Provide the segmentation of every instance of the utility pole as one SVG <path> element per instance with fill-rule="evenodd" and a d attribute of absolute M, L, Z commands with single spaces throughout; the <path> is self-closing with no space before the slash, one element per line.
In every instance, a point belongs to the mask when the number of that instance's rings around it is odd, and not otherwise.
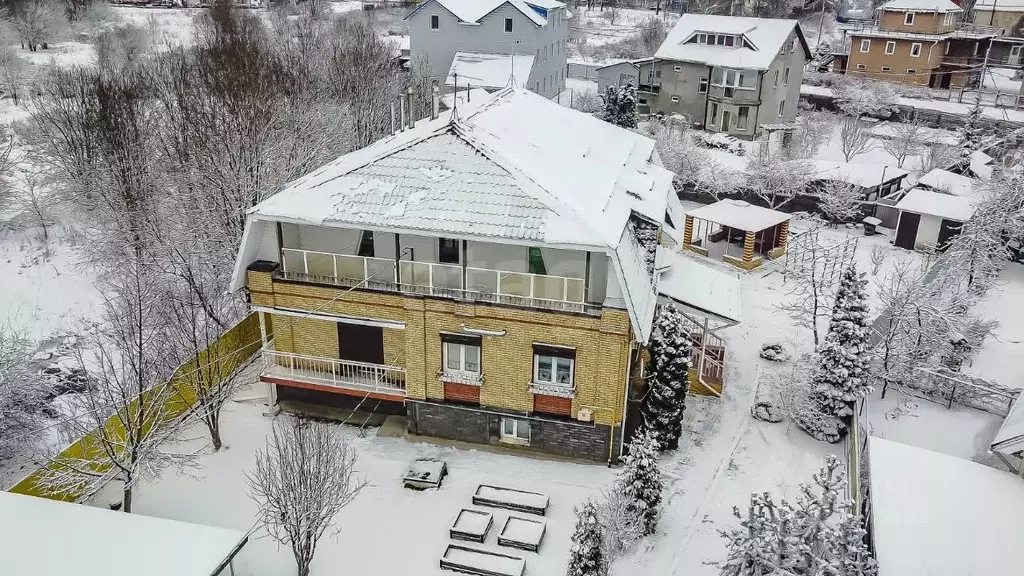
<path fill-rule="evenodd" d="M 815 49 L 815 56 L 817 56 L 820 48 L 825 12 L 825 8 L 826 0 L 820 0 L 821 4 L 821 11 L 818 29 L 817 43 Z"/>

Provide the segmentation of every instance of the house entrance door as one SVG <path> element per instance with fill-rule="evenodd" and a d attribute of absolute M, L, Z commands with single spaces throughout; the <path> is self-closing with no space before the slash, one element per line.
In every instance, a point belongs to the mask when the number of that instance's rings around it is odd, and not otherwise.
<path fill-rule="evenodd" d="M 379 327 L 343 323 L 339 322 L 337 326 L 338 333 L 339 351 L 338 357 L 343 360 L 355 361 L 376 364 L 384 364 L 383 335 L 383 329 Z"/>
<path fill-rule="evenodd" d="M 731 113 L 727 110 L 723 110 L 722 115 L 722 119 L 721 128 L 722 132 L 729 132 L 731 128 Z"/>

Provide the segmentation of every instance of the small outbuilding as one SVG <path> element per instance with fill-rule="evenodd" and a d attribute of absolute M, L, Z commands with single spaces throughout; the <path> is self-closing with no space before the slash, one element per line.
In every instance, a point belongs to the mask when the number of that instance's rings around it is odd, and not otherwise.
<path fill-rule="evenodd" d="M 233 574 L 232 561 L 246 543 L 249 536 L 245 531 L 206 526 L 7 492 L 0 492 L 0 573 L 7 575 L 57 576 L 228 576 Z"/>
<path fill-rule="evenodd" d="M 869 522 L 869 532 L 878 566 L 878 576 L 925 576 L 1008 575 L 1021 573 L 1020 542 L 1024 529 L 1024 479 L 1010 473 L 967 460 L 872 436 L 868 445 L 868 506 L 865 515 Z"/>
<path fill-rule="evenodd" d="M 837 182 L 847 185 L 856 190 L 858 198 L 866 203 L 875 201 L 890 195 L 900 190 L 903 181 L 909 173 L 903 169 L 882 164 L 851 164 L 843 162 L 815 161 L 816 171 L 808 185 L 808 192 L 815 193 L 816 189 L 825 186 L 829 182 Z"/>
<path fill-rule="evenodd" d="M 972 196 L 974 190 L 973 180 L 969 177 L 962 174 L 958 174 L 947 170 L 936 168 L 923 175 L 917 183 L 915 187 L 926 189 L 932 191 L 964 197 Z"/>
<path fill-rule="evenodd" d="M 1014 473 L 1024 476 L 1024 390 L 1014 403 L 992 441 L 990 447 L 991 452 L 997 456 Z"/>
<path fill-rule="evenodd" d="M 751 204 L 741 200 L 728 199 L 687 211 L 685 218 L 683 243 L 684 248 L 705 256 L 717 258 L 746 270 L 751 270 L 761 265 L 764 256 L 773 259 L 783 256 L 787 248 L 791 215 Z"/>
<path fill-rule="evenodd" d="M 895 206 L 899 213 L 894 244 L 901 248 L 932 253 L 944 251 L 951 239 L 959 233 L 962 226 L 974 213 L 975 205 L 970 198 L 915 188 L 907 193 Z"/>

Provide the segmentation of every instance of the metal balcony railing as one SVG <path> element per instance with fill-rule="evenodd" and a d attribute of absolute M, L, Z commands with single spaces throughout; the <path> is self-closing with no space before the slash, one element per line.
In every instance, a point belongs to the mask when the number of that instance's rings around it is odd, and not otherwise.
<path fill-rule="evenodd" d="M 305 281 L 351 287 L 355 286 L 388 291 L 446 297 L 466 300 L 536 307 L 561 311 L 595 313 L 601 306 L 585 303 L 585 284 L 584 279 L 558 276 L 496 270 L 453 264 L 405 261 L 386 259 L 285 248 L 282 252 L 282 268 L 276 274 L 286 280 Z"/>
<path fill-rule="evenodd" d="M 405 381 L 406 372 L 404 368 L 338 359 L 298 354 L 265 349 L 263 355 L 265 376 L 276 377 L 345 389 L 404 396 L 406 392 Z"/>

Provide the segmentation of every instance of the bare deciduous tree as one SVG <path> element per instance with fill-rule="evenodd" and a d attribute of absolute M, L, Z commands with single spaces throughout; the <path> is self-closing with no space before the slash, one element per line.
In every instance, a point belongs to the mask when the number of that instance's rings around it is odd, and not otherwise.
<path fill-rule="evenodd" d="M 23 330 L 12 324 L 0 325 L 0 462 L 21 454 L 25 454 L 25 446 L 31 443 L 32 432 L 49 402 L 43 387 L 29 366 L 28 360 L 32 352 L 32 342 Z"/>
<path fill-rule="evenodd" d="M 810 161 L 792 154 L 784 150 L 783 153 L 754 156 L 748 165 L 746 186 L 770 208 L 776 209 L 792 201 L 796 196 L 804 191 L 815 170 L 814 164 Z"/>
<path fill-rule="evenodd" d="M 880 270 L 889 252 L 889 248 L 884 245 L 877 245 L 872 248 L 870 253 L 871 261 L 871 272 L 872 276 L 876 276 Z"/>
<path fill-rule="evenodd" d="M 274 424 L 266 449 L 257 454 L 255 469 L 248 474 L 249 494 L 261 507 L 261 520 L 271 536 L 280 543 L 291 547 L 298 569 L 298 576 L 307 576 L 319 541 L 334 525 L 334 517 L 358 495 L 365 483 L 355 475 L 356 453 L 345 438 L 338 433 L 336 427 L 322 422 L 279 419 Z M 336 526 L 334 534 L 341 530 Z"/>
<path fill-rule="evenodd" d="M 88 335 L 91 358 L 88 363 L 80 356 L 79 361 L 91 368 L 96 384 L 80 394 L 78 401 L 69 405 L 70 416 L 62 421 L 62 433 L 67 441 L 79 441 L 83 450 L 58 453 L 41 469 L 39 487 L 50 494 L 91 494 L 109 480 L 119 482 L 123 488 L 122 510 L 132 512 L 134 488 L 143 477 L 159 474 L 166 467 L 193 464 L 193 455 L 168 452 L 163 445 L 181 431 L 184 423 L 174 408 L 174 390 L 164 383 L 174 368 L 166 352 L 166 338 L 158 313 L 162 303 L 160 281 L 137 256 L 130 239 L 125 239 L 120 267 L 106 270 L 98 286 L 105 295 L 104 326 Z"/>
<path fill-rule="evenodd" d="M 859 187 L 837 180 L 826 180 L 817 190 L 819 201 L 819 207 L 831 224 L 837 224 L 847 222 L 855 218 L 860 212 L 862 199 L 859 192 Z"/>
<path fill-rule="evenodd" d="M 63 18 L 60 5 L 54 0 L 24 0 L 13 5 L 9 10 L 9 16 L 23 46 L 34 52 L 38 47 L 54 40 L 55 36 L 63 22 Z"/>
<path fill-rule="evenodd" d="M 31 226 L 39 228 L 42 232 L 42 237 L 47 256 L 49 253 L 50 228 L 53 224 L 54 220 L 52 213 L 56 208 L 54 203 L 56 199 L 42 173 L 36 170 L 30 169 L 20 172 L 18 190 L 16 196 L 21 214 Z"/>
<path fill-rule="evenodd" d="M 19 104 L 19 99 L 27 88 L 31 75 L 29 65 L 11 47 L 3 46 L 0 50 L 0 86 L 5 94 L 11 97 L 15 105 Z"/>
<path fill-rule="evenodd" d="M 846 161 L 849 162 L 853 157 L 868 151 L 872 148 L 871 138 L 871 134 L 862 121 L 858 117 L 852 116 L 845 116 L 840 123 L 839 133 L 840 147 Z"/>
<path fill-rule="evenodd" d="M 923 156 L 920 168 L 922 172 L 926 173 L 934 169 L 939 168 L 945 169 L 950 167 L 954 163 L 961 159 L 959 148 L 956 146 L 934 142 L 925 147 L 925 152 Z"/>
<path fill-rule="evenodd" d="M 904 121 L 891 124 L 893 131 L 882 143 L 882 148 L 896 159 L 898 168 L 902 168 L 908 157 L 917 154 L 920 150 L 922 141 L 925 136 L 923 129 L 917 122 L 904 119 Z"/>

